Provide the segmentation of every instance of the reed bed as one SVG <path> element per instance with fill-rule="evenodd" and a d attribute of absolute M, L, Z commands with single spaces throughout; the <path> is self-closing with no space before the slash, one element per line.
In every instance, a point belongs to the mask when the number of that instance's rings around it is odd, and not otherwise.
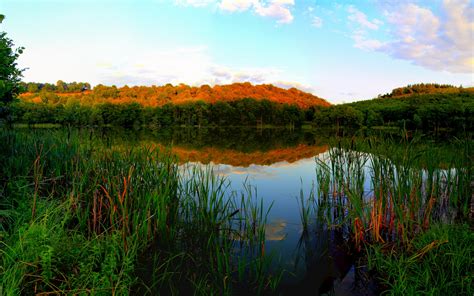
<path fill-rule="evenodd" d="M 149 146 L 134 148 L 114 145 L 109 139 L 102 139 L 92 131 L 65 130 L 32 131 L 0 130 L 0 163 L 3 171 L 0 177 L 1 267 L 2 280 L 1 289 L 6 295 L 32 295 L 81 294 L 85 295 L 172 294 L 227 294 L 243 291 L 254 293 L 264 293 L 276 288 L 279 279 L 266 273 L 271 257 L 264 253 L 266 211 L 261 201 L 250 191 L 238 193 L 232 192 L 228 182 L 214 174 L 211 169 L 194 167 L 181 170 L 171 153 Z"/>
<path fill-rule="evenodd" d="M 472 234 L 472 221 L 469 217 L 472 198 L 473 163 L 472 142 L 469 138 L 463 140 L 453 139 L 448 149 L 428 147 L 416 139 L 393 140 L 369 137 L 363 140 L 351 139 L 339 139 L 331 145 L 332 149 L 316 158 L 316 183 L 308 198 L 300 197 L 300 214 L 303 227 L 303 238 L 309 227 L 325 221 L 330 228 L 344 230 L 348 245 L 352 246 L 354 253 L 369 261 L 369 267 L 375 269 L 389 294 L 410 295 L 425 292 L 441 296 L 449 287 L 463 295 L 471 295 L 474 290 L 472 260 L 474 242 Z M 451 270 L 440 273 L 444 265 Z M 463 261 L 460 254 L 469 254 Z M 395 265 L 398 269 L 389 268 Z M 406 272 L 401 271 L 407 266 Z M 431 286 L 426 286 L 432 280 Z M 432 270 L 430 264 L 435 266 Z"/>
<path fill-rule="evenodd" d="M 369 138 L 363 141 L 352 139 L 345 139 L 333 144 L 330 150 L 316 159 L 316 186 L 305 202 L 301 196 L 303 226 L 308 224 L 309 211 L 320 207 L 319 212 L 323 211 L 326 218 L 332 225 L 351 224 L 355 243 L 359 248 L 366 242 L 394 243 L 402 245 L 409 243 L 413 236 L 429 228 L 432 222 L 449 223 L 466 220 L 469 214 L 472 191 L 473 170 L 472 141 L 454 141 L 451 156 L 442 155 L 435 149 L 426 150 L 416 145 L 415 140 L 396 143 L 378 138 Z"/>
<path fill-rule="evenodd" d="M 195 165 L 179 166 L 176 158 L 167 150 L 150 145 L 128 146 L 122 141 L 117 142 L 97 131 L 69 129 L 27 130 L 0 130 L 0 254 L 1 292 L 7 295 L 117 295 L 196 294 L 200 295 L 273 294 L 281 292 L 279 285 L 285 270 L 276 271 L 271 268 L 273 255 L 265 252 L 265 226 L 271 207 L 265 208 L 254 187 L 246 183 L 241 192 L 235 192 L 227 180 L 214 174 L 211 167 Z M 462 295 L 472 295 L 472 261 L 474 257 L 472 227 L 468 226 L 472 194 L 473 166 L 472 139 L 454 140 L 440 148 L 431 147 L 424 141 L 404 138 L 400 140 L 369 137 L 362 140 L 355 138 L 336 139 L 329 150 L 316 159 L 316 177 L 309 195 L 301 190 L 298 200 L 303 233 L 296 251 L 309 269 L 319 253 L 328 248 L 327 244 L 342 244 L 379 274 L 388 292 L 392 294 L 413 294 L 422 291 L 433 294 L 441 294 L 447 291 L 442 285 Z M 430 289 L 425 289 L 431 280 L 435 282 Z M 438 266 L 436 270 L 430 270 L 430 264 Z M 313 232 L 318 236 L 316 241 L 312 239 Z"/>

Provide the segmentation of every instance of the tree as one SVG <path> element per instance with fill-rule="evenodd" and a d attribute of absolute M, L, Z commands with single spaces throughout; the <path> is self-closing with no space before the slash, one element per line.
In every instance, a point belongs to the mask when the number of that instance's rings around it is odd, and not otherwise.
<path fill-rule="evenodd" d="M 67 85 L 64 81 L 60 80 L 58 80 L 56 84 L 56 90 L 59 92 L 65 92 L 67 89 Z"/>
<path fill-rule="evenodd" d="M 0 118 L 7 118 L 9 113 L 7 107 L 20 92 L 20 80 L 23 70 L 18 68 L 17 61 L 18 58 L 25 48 L 21 47 L 14 49 L 14 44 L 12 40 L 8 38 L 6 32 L 0 32 Z M 4 16 L 0 14 L 0 23 L 4 20 Z"/>

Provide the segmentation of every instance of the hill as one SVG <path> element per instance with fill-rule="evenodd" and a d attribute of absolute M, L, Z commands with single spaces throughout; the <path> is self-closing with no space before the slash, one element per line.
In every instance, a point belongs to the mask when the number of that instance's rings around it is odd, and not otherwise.
<path fill-rule="evenodd" d="M 448 129 L 460 131 L 474 131 L 474 88 L 459 88 L 448 86 L 444 87 L 423 87 L 419 85 L 396 89 L 390 94 L 374 99 L 333 106 L 319 110 L 314 114 L 314 122 L 317 127 L 347 127 L 354 128 L 380 126 L 387 126 L 437 132 L 441 129 Z M 404 90 L 402 95 L 398 90 Z"/>
<path fill-rule="evenodd" d="M 455 94 L 465 92 L 474 92 L 474 87 L 469 88 L 457 87 L 452 85 L 446 84 L 424 83 L 417 84 L 409 85 L 393 89 L 391 92 L 384 95 L 379 96 L 379 98 L 400 98 L 409 97 L 414 95 L 431 94 Z"/>
<path fill-rule="evenodd" d="M 86 105 L 91 105 L 109 102 L 114 104 L 129 103 L 138 103 L 143 106 L 152 107 L 162 106 L 169 103 L 174 104 L 183 104 L 201 101 L 206 103 L 229 102 L 247 98 L 258 100 L 266 99 L 272 102 L 283 104 L 294 104 L 301 108 L 306 109 L 313 106 L 330 106 L 331 104 L 325 100 L 309 93 L 304 92 L 295 88 L 285 89 L 274 86 L 270 84 L 254 85 L 247 83 L 236 83 L 228 85 L 216 85 L 212 87 L 208 85 L 203 85 L 199 87 L 195 87 L 182 84 L 175 86 L 169 84 L 162 86 L 147 86 L 121 87 L 98 85 L 91 89 L 89 83 L 65 83 L 59 80 L 57 85 L 36 83 L 24 83 L 24 89 L 28 90 L 19 96 L 22 100 L 36 103 L 54 101 L 65 103 L 70 99 L 77 100 Z"/>

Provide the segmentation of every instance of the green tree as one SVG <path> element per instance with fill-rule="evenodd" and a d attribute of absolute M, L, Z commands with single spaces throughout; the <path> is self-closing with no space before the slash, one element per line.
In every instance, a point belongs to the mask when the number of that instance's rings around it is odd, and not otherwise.
<path fill-rule="evenodd" d="M 56 90 L 59 92 L 66 92 L 67 88 L 67 84 L 63 81 L 62 80 L 58 80 L 56 84 Z"/>
<path fill-rule="evenodd" d="M 37 93 L 39 90 L 38 84 L 36 83 L 28 83 L 27 86 L 27 91 L 31 93 Z"/>
<path fill-rule="evenodd" d="M 6 32 L 0 32 L 0 119 L 8 117 L 9 112 L 7 107 L 20 92 L 20 80 L 23 70 L 18 68 L 17 61 L 18 58 L 22 53 L 25 48 L 21 47 L 14 49 L 14 44 L 12 40 L 8 38 Z M 0 14 L 0 23 L 4 20 L 4 16 Z"/>

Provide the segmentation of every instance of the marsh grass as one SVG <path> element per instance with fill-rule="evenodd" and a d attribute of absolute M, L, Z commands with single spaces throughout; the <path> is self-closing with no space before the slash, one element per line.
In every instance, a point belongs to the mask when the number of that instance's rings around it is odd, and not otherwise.
<path fill-rule="evenodd" d="M 386 287 L 388 294 L 393 295 L 447 295 L 451 294 L 462 295 L 474 295 L 474 276 L 473 272 L 474 260 L 474 234 L 471 228 L 466 224 L 457 225 L 441 224 L 435 224 L 427 231 L 414 239 L 410 251 L 390 250 L 382 250 L 382 246 L 367 246 L 369 268 L 375 269 L 379 272 L 381 281 Z"/>
<path fill-rule="evenodd" d="M 316 159 L 316 186 L 307 199 L 300 195 L 300 213 L 303 229 L 307 229 L 313 224 L 325 221 L 330 228 L 346 230 L 349 226 L 348 236 L 355 251 L 369 260 L 371 268 L 375 268 L 383 281 L 388 293 L 400 295 L 414 295 L 420 293 L 443 295 L 450 289 L 464 295 L 472 295 L 472 254 L 474 250 L 472 242 L 472 228 L 457 225 L 467 220 L 472 194 L 473 167 L 472 142 L 469 138 L 462 140 L 454 139 L 442 149 L 427 146 L 417 139 L 394 140 L 369 137 L 365 140 L 349 139 L 340 139 L 332 144 L 330 150 Z"/>
<path fill-rule="evenodd" d="M 255 188 L 246 182 L 239 193 L 232 190 L 230 182 L 215 174 L 210 167 L 196 165 L 180 166 L 170 151 L 151 145 L 129 147 L 94 130 L 17 130 L 0 130 L 0 186 L 1 290 L 7 295 L 41 295 L 64 294 L 78 295 L 179 294 L 216 295 L 277 293 L 284 271 L 269 273 L 274 255 L 265 252 L 265 227 L 271 206 L 266 209 Z M 331 149 L 316 159 L 316 179 L 309 194 L 301 191 L 298 200 L 303 231 L 298 247 L 308 267 L 319 250 L 328 247 L 322 244 L 315 246 L 310 236 L 313 230 L 323 234 L 330 227 L 343 244 L 353 246 L 353 252 L 367 255 L 366 260 L 386 280 L 385 285 L 393 294 L 414 293 L 422 290 L 436 295 L 446 290 L 441 286 L 430 290 L 422 289 L 430 280 L 472 295 L 472 236 L 468 227 L 454 224 L 467 219 L 471 199 L 473 174 L 472 139 L 455 140 L 437 149 L 418 139 L 385 139 L 370 137 L 364 140 L 341 138 L 331 144 Z M 439 266 L 431 271 L 430 264 Z"/>
<path fill-rule="evenodd" d="M 328 220 L 335 225 L 347 223 L 352 226 L 352 233 L 356 244 L 359 248 L 366 242 L 408 244 L 415 235 L 429 228 L 430 224 L 435 221 L 452 222 L 467 218 L 472 190 L 470 183 L 473 178 L 471 149 L 472 141 L 454 141 L 452 150 L 458 152 L 443 156 L 437 149 L 428 150 L 420 149 L 413 140 L 395 144 L 389 140 L 370 138 L 364 141 L 350 140 L 342 140 L 332 145 L 333 148 L 316 160 L 317 185 L 315 189 L 318 204 L 323 206 Z M 308 213 L 304 212 L 302 216 L 307 221 Z M 308 205 L 303 211 L 309 211 Z M 310 196 L 309 201 L 315 198 Z"/>
<path fill-rule="evenodd" d="M 65 294 L 124 295 L 132 293 L 149 294 L 164 293 L 229 294 L 239 288 L 254 293 L 261 293 L 276 288 L 278 279 L 268 276 L 267 270 L 271 257 L 264 253 L 266 210 L 261 201 L 249 189 L 238 198 L 236 193 L 232 193 L 226 180 L 215 175 L 211 169 L 194 167 L 181 171 L 174 156 L 153 146 L 129 147 L 114 144 L 108 139 L 102 139 L 92 131 L 62 130 L 29 131 L 1 130 L 0 135 L 0 160 L 2 168 L 0 194 L 2 198 L 0 215 L 2 243 L 2 289 L 7 295 L 20 294 Z"/>

